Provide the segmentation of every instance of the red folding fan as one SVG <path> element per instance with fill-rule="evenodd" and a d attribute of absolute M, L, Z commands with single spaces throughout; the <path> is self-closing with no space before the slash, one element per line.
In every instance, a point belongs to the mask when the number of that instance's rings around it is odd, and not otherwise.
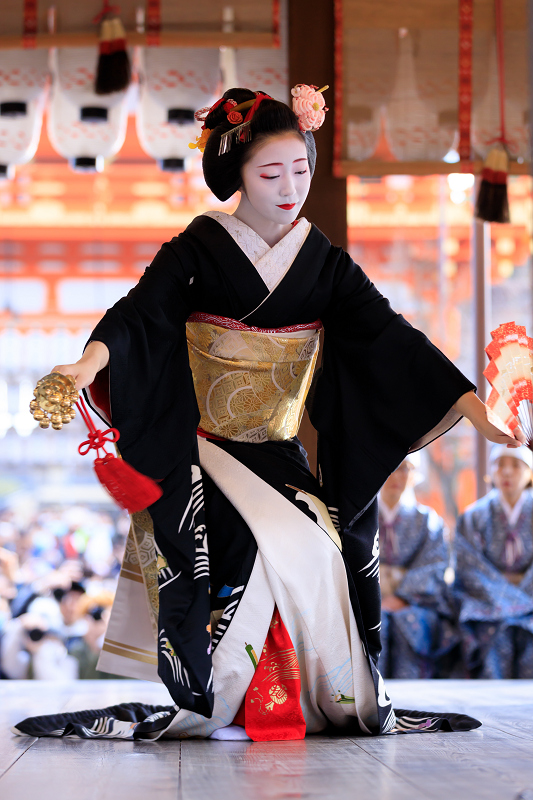
<path fill-rule="evenodd" d="M 527 336 L 525 327 L 509 321 L 491 332 L 492 340 L 485 349 L 490 361 L 483 373 L 492 386 L 492 390 L 486 404 L 494 415 L 490 421 L 509 435 L 519 424 L 527 439 L 527 446 L 533 450 L 533 385 L 532 381 L 533 357 L 533 339 Z"/>

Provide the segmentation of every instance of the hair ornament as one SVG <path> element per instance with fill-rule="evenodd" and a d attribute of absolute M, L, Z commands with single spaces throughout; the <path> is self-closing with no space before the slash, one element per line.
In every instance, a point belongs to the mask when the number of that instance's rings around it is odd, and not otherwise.
<path fill-rule="evenodd" d="M 215 102 L 211 107 L 204 107 L 195 112 L 194 117 L 196 121 L 205 122 L 205 120 L 209 114 L 223 102 L 224 102 L 224 98 L 221 98 Z"/>
<path fill-rule="evenodd" d="M 226 113 L 229 114 L 236 105 L 237 107 L 237 101 L 233 100 L 235 99 L 229 98 L 224 104 L 223 108 Z"/>
<path fill-rule="evenodd" d="M 201 134 L 197 137 L 195 142 L 192 142 L 188 145 L 190 149 L 197 149 L 202 153 L 204 152 L 207 142 L 212 131 L 204 125 L 202 128 Z"/>
<path fill-rule="evenodd" d="M 234 106 L 228 115 L 228 121 L 232 124 L 239 123 L 236 127 L 221 135 L 218 155 L 222 155 L 230 151 L 233 144 L 244 143 L 251 141 L 252 137 L 250 128 L 250 124 L 254 115 L 262 100 L 273 98 L 261 92 L 256 92 L 255 98 Z M 240 112 L 248 109 L 244 122 Z"/>
<path fill-rule="evenodd" d="M 227 117 L 228 121 L 232 124 L 239 124 L 243 122 L 243 118 L 242 114 L 238 111 L 233 110 L 229 112 Z"/>
<path fill-rule="evenodd" d="M 203 107 L 195 112 L 194 115 L 195 120 L 200 122 L 204 122 L 211 109 L 209 108 L 211 107 Z"/>
<path fill-rule="evenodd" d="M 320 89 L 314 85 L 298 84 L 290 90 L 293 98 L 292 107 L 294 112 L 298 118 L 300 130 L 304 132 L 309 131 L 313 132 L 319 129 L 323 123 L 325 118 L 325 112 L 329 110 L 325 106 L 325 102 L 322 93 L 329 88 L 328 84 Z"/>

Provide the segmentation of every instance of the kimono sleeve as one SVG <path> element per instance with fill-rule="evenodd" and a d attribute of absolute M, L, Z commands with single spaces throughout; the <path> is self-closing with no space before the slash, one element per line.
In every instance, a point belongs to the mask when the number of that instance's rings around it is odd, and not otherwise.
<path fill-rule="evenodd" d="M 100 372 L 87 394 L 93 408 L 102 415 L 103 399 L 107 395 L 112 425 L 120 431 L 119 449 L 124 458 L 138 470 L 156 479 L 164 478 L 192 446 L 199 417 L 189 365 L 185 329 L 185 323 L 191 309 L 195 259 L 188 246 L 178 238 L 164 244 L 136 286 L 109 310 L 93 331 L 89 341 L 105 342 L 110 354 L 109 367 Z"/>
<path fill-rule="evenodd" d="M 325 331 L 322 371 L 317 380 L 312 401 L 311 420 L 319 435 L 319 461 L 330 465 L 337 494 L 343 498 L 338 505 L 342 524 L 347 525 L 359 516 L 374 498 L 386 479 L 409 453 L 426 445 L 454 425 L 461 417 L 452 407 L 461 396 L 476 388 L 428 338 L 394 311 L 361 269 L 343 251 L 338 260 L 331 299 L 322 317 Z"/>
<path fill-rule="evenodd" d="M 452 407 L 461 396 L 475 387 L 424 335 L 391 309 L 390 304 L 346 253 L 339 250 L 329 303 L 322 314 L 324 329 L 323 365 L 310 396 L 310 419 L 318 433 L 318 461 L 324 499 L 340 530 L 344 556 L 354 590 L 353 596 L 359 607 L 369 654 L 376 664 L 380 648 L 379 540 L 376 495 L 387 478 L 410 452 L 423 446 L 447 430 L 461 418 Z"/>

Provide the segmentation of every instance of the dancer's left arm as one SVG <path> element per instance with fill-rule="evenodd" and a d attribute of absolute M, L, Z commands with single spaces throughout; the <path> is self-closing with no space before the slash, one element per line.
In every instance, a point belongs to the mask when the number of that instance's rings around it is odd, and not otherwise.
<path fill-rule="evenodd" d="M 454 404 L 454 409 L 463 416 L 470 420 L 474 427 L 487 439 L 498 444 L 505 444 L 510 448 L 516 448 L 526 443 L 526 438 L 520 427 L 515 428 L 514 433 L 514 437 L 507 435 L 489 421 L 487 413 L 488 409 L 486 405 L 479 399 L 473 391 L 470 391 L 460 397 L 458 401 Z"/>

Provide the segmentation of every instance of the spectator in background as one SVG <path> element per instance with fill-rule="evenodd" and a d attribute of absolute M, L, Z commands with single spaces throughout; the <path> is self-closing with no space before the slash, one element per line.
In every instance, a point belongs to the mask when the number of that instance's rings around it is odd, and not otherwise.
<path fill-rule="evenodd" d="M 453 614 L 448 589 L 444 579 L 449 562 L 449 549 L 445 540 L 444 522 L 433 509 L 417 503 L 413 488 L 415 471 L 414 457 L 408 457 L 386 481 L 379 495 L 380 580 L 382 599 L 382 650 L 379 661 L 379 668 L 384 677 L 409 679 L 447 677 L 453 657 L 453 651 L 458 648 L 459 638 L 452 621 Z"/>
<path fill-rule="evenodd" d="M 458 521 L 454 545 L 456 557 L 456 593 L 459 604 L 464 657 L 469 675 L 474 678 L 533 678 L 533 495 L 531 488 L 533 453 L 527 448 L 512 450 L 497 445 L 492 448 L 490 458 L 490 473 L 494 489 L 469 507 Z"/>
<path fill-rule="evenodd" d="M 78 665 L 76 659 L 68 654 L 67 649 L 58 632 L 51 628 L 48 619 L 37 614 L 28 612 L 8 621 L 4 629 L 0 658 L 0 664 L 3 674 L 9 679 L 38 679 L 56 681 L 78 678 Z"/>
<path fill-rule="evenodd" d="M 102 678 L 108 676 L 95 670 L 97 659 L 114 594 L 126 538 L 128 523 L 126 516 L 119 517 L 116 526 L 109 513 L 77 506 L 44 509 L 31 518 L 22 520 L 7 509 L 0 513 L 0 678 L 46 678 L 50 680 L 84 677 Z"/>

